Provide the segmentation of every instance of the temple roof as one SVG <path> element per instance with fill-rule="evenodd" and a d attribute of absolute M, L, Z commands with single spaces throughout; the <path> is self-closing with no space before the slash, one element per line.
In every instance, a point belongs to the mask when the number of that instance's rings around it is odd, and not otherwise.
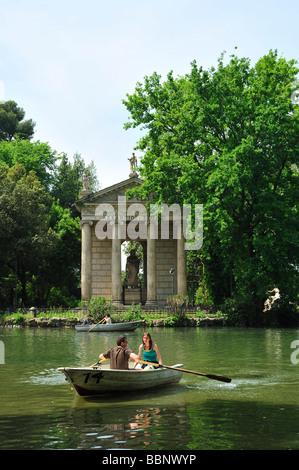
<path fill-rule="evenodd" d="M 87 191 L 82 191 L 80 199 L 76 203 L 78 210 L 85 205 L 104 203 L 116 203 L 118 200 L 118 196 L 126 196 L 126 191 L 135 187 L 142 185 L 143 181 L 137 176 L 131 176 L 127 179 L 115 184 L 100 190 L 94 193 Z"/>

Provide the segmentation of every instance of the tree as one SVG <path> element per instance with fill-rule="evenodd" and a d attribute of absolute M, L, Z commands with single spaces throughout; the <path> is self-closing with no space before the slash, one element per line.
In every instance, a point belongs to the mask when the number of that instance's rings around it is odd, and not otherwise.
<path fill-rule="evenodd" d="M 0 255 L 0 307 L 13 305 L 13 293 L 18 292 L 19 305 L 53 306 L 58 305 L 74 305 L 79 297 L 81 250 L 81 233 L 78 214 L 75 204 L 82 188 L 82 173 L 88 173 L 91 177 L 92 190 L 99 188 L 94 163 L 86 165 L 79 154 L 74 155 L 72 164 L 65 153 L 58 155 L 47 143 L 33 142 L 29 140 L 33 132 L 34 125 L 31 120 L 23 121 L 25 112 L 12 101 L 0 104 L 0 245 L 2 249 Z"/>
<path fill-rule="evenodd" d="M 80 154 L 76 153 L 73 158 L 73 163 L 70 162 L 66 154 L 62 154 L 59 164 L 55 171 L 55 175 L 51 189 L 51 195 L 57 200 L 59 200 L 60 204 L 63 208 L 67 208 L 74 217 L 78 216 L 78 212 L 74 204 L 76 200 L 78 200 L 82 187 L 82 176 L 84 172 L 90 174 L 91 178 L 91 187 L 92 191 L 97 191 L 99 184 L 97 179 L 96 170 L 93 162 L 86 166 L 86 165 Z"/>
<path fill-rule="evenodd" d="M 48 227 L 48 210 L 51 200 L 35 174 L 30 171 L 28 175 L 20 164 L 10 168 L 0 166 L 0 244 L 3 248 L 0 255 L 1 265 L 7 267 L 5 272 L 13 274 L 21 285 L 21 293 L 22 305 L 29 307 L 28 284 L 34 276 L 38 276 L 42 265 L 49 259 L 54 252 L 58 241 L 58 236 Z"/>
<path fill-rule="evenodd" d="M 144 132 L 136 147 L 144 152 L 139 171 L 145 182 L 136 192 L 140 197 L 151 196 L 155 202 L 204 204 L 204 241 L 200 258 L 205 267 L 205 284 L 215 302 L 222 303 L 231 295 L 240 311 L 245 311 L 252 322 L 261 312 L 268 291 L 274 287 L 280 288 L 282 301 L 285 305 L 298 302 L 298 223 L 297 208 L 299 191 L 298 168 L 299 143 L 298 136 L 299 110 L 290 98 L 294 91 L 292 87 L 298 71 L 293 60 L 289 61 L 278 57 L 277 51 L 271 51 L 251 67 L 248 59 L 232 56 L 225 66 L 223 54 L 218 61 L 218 67 L 207 71 L 193 62 L 188 75 L 174 79 L 172 71 L 168 74 L 166 82 L 161 83 L 161 77 L 155 73 L 150 77 L 145 77 L 144 84 L 138 83 L 133 94 L 128 96 L 124 103 L 131 116 L 125 128 L 140 127 Z"/>
<path fill-rule="evenodd" d="M 56 201 L 54 201 L 49 212 L 49 226 L 59 238 L 54 252 L 46 267 L 45 279 L 47 284 L 44 289 L 44 305 L 48 304 L 53 305 L 65 305 L 75 300 L 78 296 L 81 277 L 81 237 L 80 218 L 72 216 L 69 209 L 63 207 Z"/>
<path fill-rule="evenodd" d="M 0 140 L 12 141 L 11 140 L 17 137 L 21 139 L 30 139 L 33 137 L 35 124 L 32 119 L 24 120 L 25 115 L 25 111 L 20 107 L 19 107 L 15 101 L 7 101 L 5 102 L 0 102 Z"/>
<path fill-rule="evenodd" d="M 1 304 L 12 305 L 12 293 L 18 283 L 18 304 L 24 306 L 43 306 L 50 305 L 67 306 L 71 303 L 75 303 L 78 296 L 78 287 L 80 282 L 81 240 L 81 232 L 79 222 L 79 217 L 73 218 L 68 209 L 63 209 L 45 190 L 34 172 L 26 173 L 24 168 L 19 164 L 11 168 L 0 167 L 0 245 L 6 248 L 0 252 L 1 279 L 0 284 Z"/>
<path fill-rule="evenodd" d="M 16 138 L 17 139 L 9 142 L 4 141 L 0 141 L 0 166 L 5 165 L 11 167 L 17 164 L 21 164 L 27 173 L 33 170 L 47 191 L 48 191 L 53 183 L 54 172 L 58 158 L 59 158 L 55 150 L 54 152 L 47 143 L 42 143 L 38 141 L 32 142 L 29 140 L 23 140 Z"/>

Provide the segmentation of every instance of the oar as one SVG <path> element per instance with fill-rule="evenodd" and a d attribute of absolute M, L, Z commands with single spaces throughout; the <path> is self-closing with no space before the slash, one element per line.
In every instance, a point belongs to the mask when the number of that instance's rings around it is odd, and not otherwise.
<path fill-rule="evenodd" d="M 93 367 L 98 365 L 108 360 L 108 358 L 104 358 L 104 359 L 98 361 L 94 364 L 88 367 Z"/>
<path fill-rule="evenodd" d="M 211 374 L 207 374 L 193 371 L 180 368 L 177 368 L 172 366 L 160 365 L 165 368 L 166 368 L 180 371 L 197 375 L 204 376 L 211 379 L 225 382 L 230 383 L 231 381 L 231 379 L 229 378 Z M 157 367 L 158 367 L 158 365 L 154 363 L 139 360 L 140 363 L 150 365 Z"/>
<path fill-rule="evenodd" d="M 89 332 L 98 325 L 104 322 L 105 320 L 105 319 L 104 317 L 101 321 L 96 324 L 91 328 L 87 331 Z"/>

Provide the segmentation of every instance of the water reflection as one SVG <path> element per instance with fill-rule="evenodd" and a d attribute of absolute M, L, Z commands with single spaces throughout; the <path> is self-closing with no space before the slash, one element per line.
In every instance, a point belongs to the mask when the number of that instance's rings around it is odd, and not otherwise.
<path fill-rule="evenodd" d="M 298 414 L 298 407 L 269 405 L 262 404 L 256 401 L 242 401 L 208 400 L 203 402 L 177 406 L 155 406 L 151 407 L 121 406 L 94 406 L 77 409 L 66 409 L 58 414 L 32 416 L 10 417 L 0 420 L 1 449 L 100 449 L 109 450 L 113 449 L 152 450 L 204 450 L 253 449 L 299 449 Z M 22 431 L 22 441 L 16 431 L 16 424 Z"/>
<path fill-rule="evenodd" d="M 183 448 L 182 446 L 186 446 L 183 429 L 186 429 L 186 407 L 181 407 L 172 408 L 168 407 L 163 409 L 158 407 L 138 408 L 133 406 L 123 407 L 118 406 L 108 410 L 104 407 L 75 410 L 67 416 L 68 425 L 61 424 L 61 432 L 66 443 L 72 441 L 72 445 L 76 448 L 85 449 L 94 449 L 98 448 L 107 449 L 144 449 L 148 448 L 153 449 L 157 449 L 161 446 L 168 449 Z"/>
<path fill-rule="evenodd" d="M 130 438 L 135 437 L 136 431 L 142 431 L 144 435 L 144 439 L 147 439 L 142 443 L 146 446 L 151 445 L 151 433 L 149 428 L 155 427 L 159 427 L 159 419 L 161 419 L 160 408 L 148 408 L 150 409 L 141 410 L 141 412 L 135 415 L 133 419 L 129 424 L 130 430 Z"/>

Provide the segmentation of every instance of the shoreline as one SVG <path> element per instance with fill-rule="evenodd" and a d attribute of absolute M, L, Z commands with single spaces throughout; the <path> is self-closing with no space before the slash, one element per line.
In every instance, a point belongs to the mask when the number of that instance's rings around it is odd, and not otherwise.
<path fill-rule="evenodd" d="M 15 319 L 11 318 L 0 325 L 2 327 L 7 327 L 14 328 L 18 327 L 41 328 L 49 328 L 66 327 L 71 328 L 83 323 L 84 318 L 74 318 L 52 317 L 47 318 L 31 318 L 27 320 L 24 320 L 19 323 L 14 323 Z M 227 322 L 226 318 L 204 317 L 206 318 L 184 318 L 179 325 L 171 325 L 167 324 L 167 320 L 164 318 L 150 320 L 151 326 L 156 327 L 173 327 L 177 326 L 182 327 L 202 327 L 227 326 Z M 147 324 L 146 319 L 144 321 L 146 326 Z"/>

